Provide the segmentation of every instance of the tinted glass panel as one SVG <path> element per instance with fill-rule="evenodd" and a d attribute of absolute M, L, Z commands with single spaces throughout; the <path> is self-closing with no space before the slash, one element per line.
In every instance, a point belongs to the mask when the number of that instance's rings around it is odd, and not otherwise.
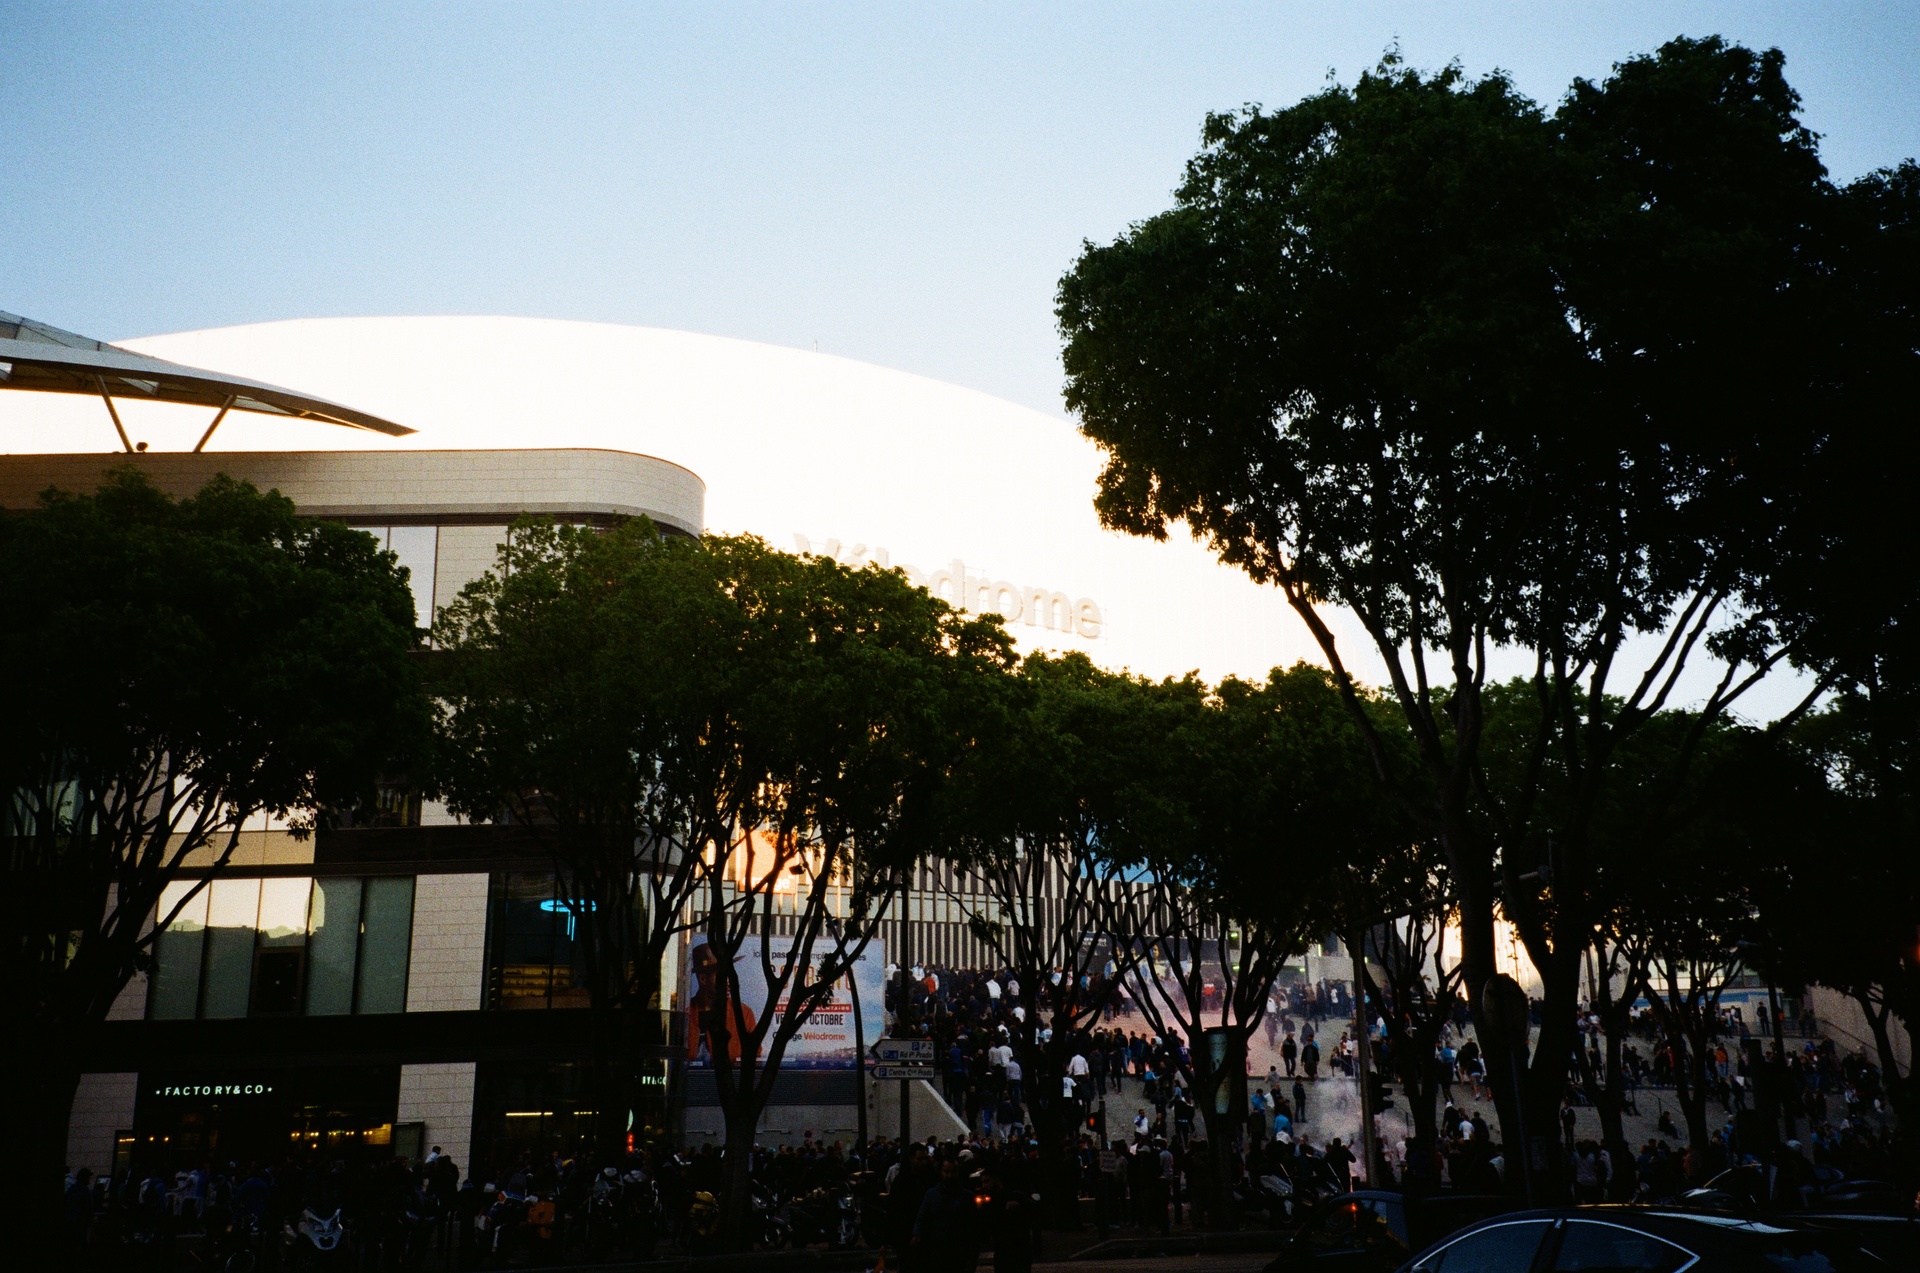
<path fill-rule="evenodd" d="M 244 1017 L 248 1011 L 256 938 L 255 922 L 259 911 L 260 879 L 214 880 L 210 886 L 205 979 L 201 1016 L 208 1018 Z"/>
<path fill-rule="evenodd" d="M 208 903 L 207 889 L 200 889 L 157 938 L 149 1014 L 156 1019 L 192 1019 L 197 1011 Z M 179 906 L 193 884 L 178 880 L 164 889 L 156 914 L 162 919 Z"/>
<path fill-rule="evenodd" d="M 1499 1225 L 1480 1230 L 1456 1241 L 1432 1254 L 1415 1266 L 1422 1273 L 1528 1273 L 1548 1226 L 1545 1221 L 1526 1221 Z"/>
<path fill-rule="evenodd" d="M 306 1012 L 310 1015 L 343 1015 L 352 1012 L 356 953 L 359 939 L 359 923 L 362 882 L 356 878 L 325 878 L 315 881 L 310 914 L 309 964 Z"/>
<path fill-rule="evenodd" d="M 1557 1273 L 1672 1273 L 1693 1258 L 1690 1253 L 1652 1236 L 1629 1229 L 1591 1222 L 1571 1221 L 1564 1229 L 1554 1267 Z"/>
<path fill-rule="evenodd" d="M 412 918 L 414 879 L 408 878 L 377 878 L 366 881 L 362 917 L 357 1011 L 361 1013 L 404 1012 L 405 1005 Z"/>

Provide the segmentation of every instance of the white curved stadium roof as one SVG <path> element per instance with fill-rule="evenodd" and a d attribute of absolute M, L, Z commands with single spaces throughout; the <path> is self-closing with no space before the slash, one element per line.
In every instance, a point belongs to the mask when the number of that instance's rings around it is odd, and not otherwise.
<path fill-rule="evenodd" d="M 1023 648 L 1079 649 L 1103 664 L 1153 675 L 1260 676 L 1273 666 L 1319 655 L 1276 591 L 1257 586 L 1183 537 L 1159 544 L 1104 531 L 1092 508 L 1099 453 L 1065 420 L 967 389 L 830 355 L 679 331 L 551 320 L 475 317 L 304 319 L 121 341 L 140 353 L 286 386 L 411 425 L 418 432 L 399 439 L 284 418 L 230 415 L 208 445 L 208 451 L 596 447 L 654 454 L 688 467 L 706 481 L 709 529 L 760 534 L 776 546 L 886 556 L 945 587 L 940 571 L 976 576 L 1001 610 L 1031 609 L 1031 589 L 1094 601 L 1070 633 L 1015 619 L 1008 624 Z M 53 395 L 13 394 L 0 401 L 0 447 L 12 452 L 115 450 L 120 446 L 98 402 Z M 189 450 L 209 422 L 207 410 L 163 404 L 122 403 L 128 432 L 158 450 Z"/>

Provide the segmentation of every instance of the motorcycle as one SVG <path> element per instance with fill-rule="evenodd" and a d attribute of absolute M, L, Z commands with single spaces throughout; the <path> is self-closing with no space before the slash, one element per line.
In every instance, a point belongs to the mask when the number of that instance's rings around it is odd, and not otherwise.
<path fill-rule="evenodd" d="M 1272 1225 L 1284 1227 L 1291 1221 L 1294 1213 L 1295 1190 L 1292 1183 L 1283 1174 L 1269 1173 L 1247 1179 L 1235 1186 L 1236 1203 L 1243 1214 L 1265 1213 Z"/>
<path fill-rule="evenodd" d="M 884 1191 L 884 1179 L 881 1173 L 873 1171 L 861 1171 L 853 1176 L 849 1183 L 853 1193 L 853 1212 L 856 1234 L 867 1246 L 877 1250 L 884 1245 L 886 1238 L 886 1201 Z"/>
<path fill-rule="evenodd" d="M 853 1246 L 859 1235 L 859 1208 L 851 1192 L 820 1188 L 794 1199 L 786 1209 L 791 1241 L 796 1248 L 822 1243 L 835 1250 Z"/>
<path fill-rule="evenodd" d="M 750 1226 L 757 1247 L 768 1250 L 779 1250 L 793 1244 L 793 1230 L 787 1219 L 783 1217 L 770 1190 L 760 1183 L 751 1183 L 749 1192 Z"/>

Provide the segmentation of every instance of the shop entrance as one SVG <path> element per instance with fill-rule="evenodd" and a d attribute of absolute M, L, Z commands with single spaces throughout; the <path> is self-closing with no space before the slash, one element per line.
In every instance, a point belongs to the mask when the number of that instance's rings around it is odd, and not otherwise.
<path fill-rule="evenodd" d="M 598 1161 L 614 1161 L 629 1148 L 657 1148 L 669 1144 L 669 1079 L 674 1063 L 660 1059 L 636 1062 L 632 1086 L 634 1105 L 625 1115 L 626 1141 L 603 1151 L 595 1147 L 596 1104 L 588 1090 L 588 1066 L 571 1062 L 481 1062 L 477 1071 L 472 1152 L 477 1179 L 506 1179 L 521 1167 L 537 1167 L 557 1152 L 563 1159 L 585 1156 Z"/>
<path fill-rule="evenodd" d="M 286 1160 L 366 1162 L 384 1160 L 396 1152 L 394 1123 L 398 1102 L 399 1068 L 394 1066 L 228 1071 L 206 1070 L 142 1072 L 135 1113 L 134 1154 L 143 1164 L 173 1171 L 199 1163 L 277 1164 Z"/>

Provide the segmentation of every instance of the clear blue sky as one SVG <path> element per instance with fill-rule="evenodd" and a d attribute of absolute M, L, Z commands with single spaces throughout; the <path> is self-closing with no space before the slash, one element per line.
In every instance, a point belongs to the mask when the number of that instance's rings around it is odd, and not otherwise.
<path fill-rule="evenodd" d="M 0 307 L 105 338 L 310 315 L 501 313 L 664 325 L 824 350 L 954 381 L 1057 412 L 1060 377 L 1051 313 L 1052 288 L 1083 238 L 1102 239 L 1165 206 L 1206 110 L 1296 101 L 1333 73 L 1348 81 L 1395 39 L 1414 65 L 1508 69 L 1527 93 L 1551 103 L 1570 81 L 1681 32 L 1781 47 L 1833 173 L 1844 178 L 1920 152 L 1920 3 L 1446 3 L 958 5 L 102 4 L 0 0 L 5 234 L 0 254 Z"/>

